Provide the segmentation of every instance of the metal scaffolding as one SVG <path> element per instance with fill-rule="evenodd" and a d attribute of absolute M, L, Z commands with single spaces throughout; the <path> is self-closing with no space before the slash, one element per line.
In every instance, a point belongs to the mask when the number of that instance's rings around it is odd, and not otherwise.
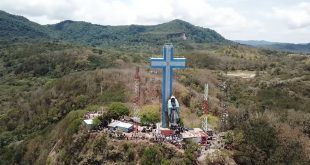
<path fill-rule="evenodd" d="M 202 129 L 207 132 L 208 130 L 208 118 L 207 120 L 208 114 L 208 107 L 209 109 L 208 100 L 208 84 L 205 84 L 204 95 L 203 106 L 204 114 L 205 114 L 203 118 L 202 125 Z"/>

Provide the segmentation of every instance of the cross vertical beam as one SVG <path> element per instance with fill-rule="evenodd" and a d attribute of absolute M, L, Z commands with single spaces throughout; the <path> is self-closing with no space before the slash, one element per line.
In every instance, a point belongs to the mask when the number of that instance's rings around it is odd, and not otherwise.
<path fill-rule="evenodd" d="M 163 78 L 162 83 L 162 127 L 165 128 L 167 127 L 167 121 L 166 117 L 167 109 L 167 102 L 170 97 L 171 97 L 173 88 L 172 86 L 173 84 L 173 69 L 185 69 L 186 58 L 174 58 L 174 52 L 173 45 L 171 44 L 165 44 L 163 47 L 163 57 L 161 58 L 152 58 L 150 59 L 151 63 L 151 68 L 156 69 L 162 69 Z"/>

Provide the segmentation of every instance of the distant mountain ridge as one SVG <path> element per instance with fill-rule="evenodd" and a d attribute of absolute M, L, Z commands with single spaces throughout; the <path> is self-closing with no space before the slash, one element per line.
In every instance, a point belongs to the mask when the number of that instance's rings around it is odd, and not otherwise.
<path fill-rule="evenodd" d="M 274 50 L 290 52 L 301 53 L 305 53 L 309 54 L 310 52 L 310 43 L 298 44 L 288 43 L 272 42 L 261 40 L 262 41 L 252 40 L 235 40 L 235 42 L 246 45 L 248 45 L 256 47 L 269 49 Z"/>
<path fill-rule="evenodd" d="M 21 41 L 38 40 L 61 41 L 71 42 L 81 44 L 86 44 L 96 46 L 129 46 L 145 44 L 148 45 L 161 45 L 166 42 L 181 43 L 181 44 L 202 43 L 230 44 L 234 42 L 226 39 L 214 30 L 193 25 L 187 22 L 177 19 L 169 22 L 156 25 L 130 25 L 116 26 L 92 24 L 87 22 L 67 20 L 51 25 L 43 25 L 30 21 L 24 17 L 10 14 L 0 10 L 0 41 L 10 42 Z M 235 42 L 242 44 L 256 47 L 282 51 L 302 53 L 310 53 L 310 44 L 300 44 L 282 43 L 265 41 L 247 40 L 249 41 L 236 40 Z"/>
<path fill-rule="evenodd" d="M 292 52 L 301 53 L 308 53 L 309 55 L 310 51 L 310 43 L 306 44 L 299 44 L 283 43 L 277 43 L 279 44 L 267 45 L 262 48 L 267 48 L 276 50 Z"/>
<path fill-rule="evenodd" d="M 42 25 L 32 22 L 21 16 L 12 15 L 3 11 L 0 11 L 0 40 L 5 41 L 25 40 L 29 39 L 50 40 L 59 40 L 73 42 L 83 44 L 89 44 L 97 46 L 106 46 L 137 45 L 141 43 L 162 45 L 165 42 L 177 42 L 200 43 L 230 43 L 231 41 L 227 40 L 215 31 L 210 29 L 196 26 L 181 20 L 174 20 L 166 23 L 155 25 L 147 25 L 149 26 L 142 25 L 106 26 L 93 24 L 81 21 L 76 21 L 66 20 L 56 24 L 48 25 Z M 182 41 L 185 39 L 186 37 L 186 41 Z M 185 35 L 185 37 L 181 35 Z"/>
<path fill-rule="evenodd" d="M 262 40 L 233 40 L 236 42 L 242 44 L 254 46 L 267 45 L 271 45 L 279 43 L 280 42 L 273 42 Z"/>

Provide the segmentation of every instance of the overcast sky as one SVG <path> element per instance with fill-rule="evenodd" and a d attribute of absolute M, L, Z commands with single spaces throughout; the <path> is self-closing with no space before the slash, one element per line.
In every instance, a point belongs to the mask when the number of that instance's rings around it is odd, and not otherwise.
<path fill-rule="evenodd" d="M 213 29 L 222 34 L 225 38 L 233 40 L 263 40 L 283 42 L 302 43 L 310 42 L 310 0 L 0 0 L 0 9 L 10 13 L 24 16 L 31 20 L 41 24 L 51 24 L 66 20 L 84 21 L 104 25 L 122 25 L 135 24 L 150 25 L 162 23 L 176 19 L 181 19 L 196 25 Z"/>

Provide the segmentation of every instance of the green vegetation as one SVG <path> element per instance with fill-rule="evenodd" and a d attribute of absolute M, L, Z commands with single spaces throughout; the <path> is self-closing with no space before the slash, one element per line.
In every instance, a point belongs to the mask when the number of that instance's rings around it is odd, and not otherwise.
<path fill-rule="evenodd" d="M 197 27 L 181 20 L 174 20 L 170 22 L 158 25 L 150 26 L 131 25 L 129 26 L 104 26 L 83 22 L 78 22 L 67 20 L 57 24 L 44 26 L 31 22 L 23 17 L 11 15 L 1 10 L 0 15 L 0 32 L 1 36 L 0 41 L 9 42 L 32 40 L 52 40 L 56 42 L 61 41 L 71 42 L 79 44 L 83 44 L 95 46 L 112 47 L 119 47 L 128 49 L 128 45 L 140 47 L 142 42 L 145 45 L 160 46 L 166 42 L 180 43 L 184 47 L 188 47 L 189 45 L 185 45 L 181 42 L 182 40 L 181 36 L 183 32 L 185 32 L 189 42 L 206 43 L 231 43 L 213 30 L 205 28 Z"/>
<path fill-rule="evenodd" d="M 309 54 L 310 52 L 310 43 L 306 44 L 294 44 L 278 43 L 280 44 L 265 45 L 259 46 L 261 47 L 270 49 L 274 50 L 285 51 L 289 52 L 302 53 Z"/>
<path fill-rule="evenodd" d="M 114 102 L 110 104 L 108 108 L 107 115 L 110 118 L 114 119 L 118 119 L 123 116 L 128 116 L 129 114 L 129 109 L 123 104 L 119 102 Z"/>
<path fill-rule="evenodd" d="M 306 44 L 299 44 L 281 43 L 274 42 L 262 41 L 257 41 L 253 40 L 255 41 L 237 41 L 237 42 L 242 44 L 249 45 L 261 48 L 267 48 L 267 49 L 283 51 L 299 53 L 310 53 L 310 43 Z"/>
<path fill-rule="evenodd" d="M 191 142 L 187 144 L 186 143 L 185 156 L 185 164 L 188 165 L 192 165 L 197 164 L 197 158 L 199 154 L 199 147 L 197 143 Z"/>
<path fill-rule="evenodd" d="M 108 142 L 107 141 L 107 137 L 106 139 L 105 135 L 100 135 L 100 137 L 99 135 L 94 143 L 93 149 L 95 153 L 102 153 L 104 152 Z"/>
<path fill-rule="evenodd" d="M 162 162 L 164 162 L 163 158 L 163 154 L 160 150 L 160 147 L 155 145 L 153 146 L 151 146 L 146 149 L 143 153 L 142 157 L 141 162 L 142 165 L 153 165 L 162 164 Z"/>
<path fill-rule="evenodd" d="M 196 164 L 199 151 L 195 144 L 188 144 L 184 154 L 165 145 L 154 145 L 147 143 L 132 143 L 128 141 L 114 141 L 102 134 L 89 134 L 81 124 L 84 114 L 91 111 L 105 110 L 104 116 L 96 119 L 95 123 L 130 114 L 128 106 L 132 104 L 135 66 L 140 66 L 143 97 L 141 112 L 142 122 L 147 123 L 159 122 L 160 112 L 158 108 L 160 96 L 152 96 L 156 90 L 160 91 L 160 83 L 155 74 L 148 73 L 149 57 L 161 53 L 161 47 L 164 42 L 173 42 L 176 48 L 176 55 L 188 57 L 188 69 L 176 72 L 174 95 L 180 100 L 182 122 L 187 127 L 200 126 L 202 111 L 201 103 L 204 84 L 209 83 L 209 123 L 218 131 L 228 131 L 225 142 L 230 148 L 229 154 L 220 151 L 215 162 L 223 163 L 229 159 L 241 164 L 310 164 L 310 86 L 310 56 L 248 47 L 231 43 L 212 30 L 194 26 L 178 19 L 164 24 L 151 26 L 102 26 L 81 22 L 66 21 L 55 25 L 43 26 L 30 22 L 24 18 L 0 12 L 0 99 L 0 164 L 173 164 Z M 257 73 L 255 77 L 251 78 L 232 77 L 225 74 L 233 72 Z M 229 113 L 228 122 L 223 124 L 220 118 L 224 110 L 223 104 L 225 104 Z M 184 31 L 189 39 L 185 41 L 179 37 Z M 225 81 L 227 89 L 221 88 Z"/>
<path fill-rule="evenodd" d="M 274 164 L 278 163 L 289 164 L 307 164 L 308 160 L 307 160 L 305 151 L 301 145 L 299 140 L 293 139 L 285 140 L 279 137 L 281 133 L 277 132 L 275 128 L 270 125 L 267 120 L 262 118 L 256 119 L 251 119 L 248 124 L 242 124 L 241 128 L 235 130 L 232 135 L 227 142 L 235 146 L 237 150 L 234 155 L 234 159 L 241 164 Z M 283 136 L 289 136 L 288 134 Z"/>
<path fill-rule="evenodd" d="M 143 106 L 140 111 L 141 123 L 146 124 L 153 124 L 159 122 L 160 122 L 161 114 L 160 107 L 157 105 L 145 105 L 147 106 Z"/>
<path fill-rule="evenodd" d="M 40 25 L 36 23 L 32 22 L 21 16 L 17 16 L 11 15 L 3 11 L 0 11 L 0 18 L 1 22 L 0 31 L 0 39 L 3 40 L 11 41 L 26 40 L 37 39 L 50 38 L 49 33 L 51 33 L 51 31 Z"/>
<path fill-rule="evenodd" d="M 253 162 L 261 164 L 265 164 L 274 152 L 274 150 L 277 146 L 276 133 L 275 129 L 270 126 L 269 126 L 267 122 L 261 119 L 256 120 L 250 121 L 249 125 L 245 125 L 245 128 L 243 128 L 244 134 L 244 139 L 247 139 L 239 146 L 241 152 L 247 156 L 243 156 L 249 158 L 247 159 Z M 246 163 L 241 161 L 238 163 Z"/>
<path fill-rule="evenodd" d="M 94 127 L 96 127 L 100 125 L 101 123 L 101 121 L 98 117 L 94 119 L 93 120 Z"/>

